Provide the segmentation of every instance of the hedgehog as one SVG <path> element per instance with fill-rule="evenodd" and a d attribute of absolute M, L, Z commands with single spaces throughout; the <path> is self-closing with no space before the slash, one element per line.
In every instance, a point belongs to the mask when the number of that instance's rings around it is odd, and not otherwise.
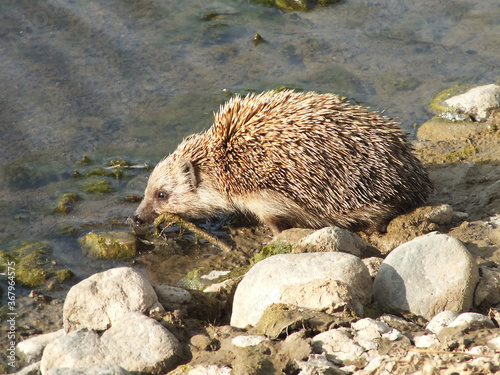
<path fill-rule="evenodd" d="M 216 112 L 213 125 L 203 133 L 192 135 L 183 140 L 175 151 L 156 165 L 149 178 L 144 197 L 133 217 L 134 224 L 152 223 L 157 216 L 166 212 L 176 214 L 186 219 L 209 218 L 228 212 L 235 212 L 253 216 L 270 228 L 274 234 L 293 227 L 312 228 L 335 226 L 352 231 L 385 232 L 390 220 L 424 203 L 433 189 L 432 184 L 421 162 L 415 157 L 407 136 L 394 121 L 360 106 L 351 104 L 344 98 L 333 94 L 303 93 L 287 90 L 277 93 L 272 91 L 233 97 Z"/>

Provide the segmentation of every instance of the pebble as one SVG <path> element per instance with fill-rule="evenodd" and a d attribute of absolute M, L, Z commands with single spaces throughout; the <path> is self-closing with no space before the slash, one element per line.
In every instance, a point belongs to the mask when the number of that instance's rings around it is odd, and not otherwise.
<path fill-rule="evenodd" d="M 384 259 L 383 258 L 375 257 L 371 257 L 367 258 L 361 259 L 367 268 L 372 279 L 375 278 L 376 275 Z"/>
<path fill-rule="evenodd" d="M 268 339 L 264 336 L 258 335 L 240 335 L 242 336 L 237 336 L 232 339 L 232 344 L 238 347 L 250 347 L 259 345 L 262 342 L 267 340 Z"/>
<path fill-rule="evenodd" d="M 436 334 L 444 327 L 447 327 L 450 323 L 454 321 L 458 315 L 456 312 L 447 310 L 440 313 L 433 317 L 433 319 L 427 324 L 426 329 Z"/>
<path fill-rule="evenodd" d="M 439 340 L 437 338 L 435 334 L 430 334 L 426 335 L 423 335 L 414 337 L 413 339 L 416 347 L 419 348 L 428 348 L 433 345 L 439 344 Z"/>
<path fill-rule="evenodd" d="M 83 328 L 93 329 L 99 331 L 106 330 L 128 313 L 134 311 L 141 312 L 164 311 L 151 284 L 145 276 L 134 269 L 129 267 L 119 267 L 95 274 L 75 285 L 70 289 L 66 297 L 63 308 L 63 325 L 66 332 L 70 332 Z"/>
<path fill-rule="evenodd" d="M 407 311 L 429 319 L 445 309 L 460 312 L 467 311 L 471 306 L 475 287 L 479 279 L 478 267 L 474 259 L 462 243 L 453 237 L 442 234 L 431 234 L 418 237 L 394 249 L 383 262 L 375 279 L 373 287 L 374 301 L 384 308 Z"/>
<path fill-rule="evenodd" d="M 280 303 L 281 297 L 285 292 L 287 288 L 300 283 L 305 284 L 314 280 L 337 280 L 348 286 L 352 294 L 350 298 L 356 298 L 363 305 L 369 303 L 371 299 L 372 282 L 367 268 L 359 258 L 350 254 L 338 252 L 330 252 L 326 253 L 284 254 L 272 256 L 254 265 L 239 284 L 236 290 L 233 302 L 233 310 L 231 318 L 231 326 L 243 328 L 249 325 L 256 325 L 266 308 L 274 303 Z M 297 305 L 308 304 L 308 296 L 304 294 L 304 300 L 296 300 Z M 309 290 L 306 285 L 305 290 Z"/>

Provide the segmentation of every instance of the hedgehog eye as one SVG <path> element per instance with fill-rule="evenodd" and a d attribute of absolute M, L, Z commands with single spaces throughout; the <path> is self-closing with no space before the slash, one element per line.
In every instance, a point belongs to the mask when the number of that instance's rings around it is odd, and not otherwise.
<path fill-rule="evenodd" d="M 162 199 L 162 200 L 167 198 L 167 194 L 165 192 L 161 191 L 157 193 L 157 195 L 158 199 Z"/>

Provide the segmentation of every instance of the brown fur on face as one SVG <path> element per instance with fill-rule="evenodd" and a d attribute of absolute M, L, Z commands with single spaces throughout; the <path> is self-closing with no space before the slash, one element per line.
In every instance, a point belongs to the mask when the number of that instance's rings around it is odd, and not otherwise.
<path fill-rule="evenodd" d="M 433 187 L 421 163 L 414 156 L 405 135 L 395 123 L 382 116 L 346 102 L 335 95 L 285 91 L 280 93 L 266 92 L 259 95 L 233 98 L 216 114 L 213 126 L 204 133 L 190 136 L 179 145 L 176 151 L 158 164 L 150 176 L 144 199 L 138 208 L 134 217 L 136 222 L 152 222 L 157 215 L 168 212 L 191 218 L 213 216 L 226 211 L 238 211 L 255 215 L 259 220 L 268 224 L 275 233 L 294 226 L 318 228 L 333 225 L 353 230 L 384 231 L 387 224 L 393 217 L 423 203 Z"/>

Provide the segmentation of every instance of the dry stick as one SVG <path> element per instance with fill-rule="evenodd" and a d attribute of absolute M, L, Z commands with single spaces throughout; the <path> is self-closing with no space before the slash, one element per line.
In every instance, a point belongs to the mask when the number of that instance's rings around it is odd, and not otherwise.
<path fill-rule="evenodd" d="M 198 237 L 204 239 L 213 245 L 221 249 L 226 252 L 235 250 L 230 246 L 193 223 L 185 220 L 179 216 L 175 214 L 168 213 L 164 213 L 157 217 L 154 222 L 155 229 L 157 234 L 161 233 L 160 232 L 159 228 L 161 224 L 165 224 L 168 226 L 174 224 L 178 225 L 181 229 L 186 229 L 192 232 Z"/>

